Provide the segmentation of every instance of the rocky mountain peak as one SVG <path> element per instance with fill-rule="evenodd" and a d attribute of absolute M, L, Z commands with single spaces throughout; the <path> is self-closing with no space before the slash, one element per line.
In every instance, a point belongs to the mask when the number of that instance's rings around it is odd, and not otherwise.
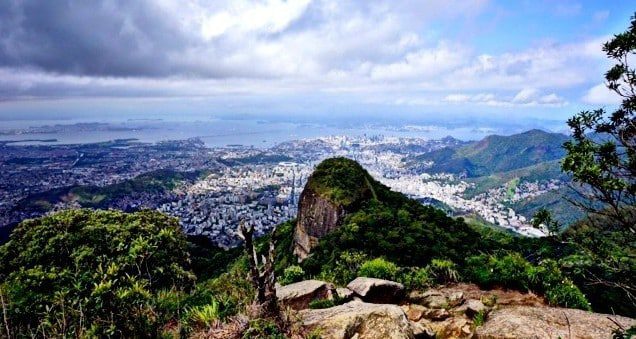
<path fill-rule="evenodd" d="M 300 197 L 298 219 L 294 234 L 294 252 L 300 260 L 305 259 L 321 238 L 341 225 L 343 219 L 349 211 L 356 209 L 364 201 L 375 197 L 374 186 L 377 182 L 358 163 L 350 159 L 339 157 L 325 160 L 318 165 L 308 181 Z"/>

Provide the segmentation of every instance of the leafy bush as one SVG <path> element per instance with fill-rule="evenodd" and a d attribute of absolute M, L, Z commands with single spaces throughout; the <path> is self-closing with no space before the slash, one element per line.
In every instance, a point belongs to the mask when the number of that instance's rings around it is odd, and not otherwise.
<path fill-rule="evenodd" d="M 435 279 L 439 283 L 444 283 L 455 282 L 459 281 L 459 275 L 456 264 L 449 260 L 433 259 L 427 267 L 427 269 L 430 273 Z"/>
<path fill-rule="evenodd" d="M 467 260 L 467 266 L 466 270 L 469 280 L 475 282 L 483 287 L 489 288 L 495 286 L 527 290 L 531 289 L 544 294 L 551 304 L 561 306 L 589 310 L 590 306 L 586 298 L 579 288 L 563 275 L 556 261 L 549 259 L 544 260 L 538 265 L 531 264 L 518 253 L 509 253 L 502 256 L 483 255 L 471 257 Z"/>
<path fill-rule="evenodd" d="M 577 286 L 576 286 L 570 281 L 566 279 L 561 283 L 548 288 L 545 294 L 550 304 L 557 305 L 570 308 L 574 308 L 586 310 L 591 310 L 590 305 L 585 296 Z"/>
<path fill-rule="evenodd" d="M 483 325 L 486 319 L 487 315 L 485 310 L 482 310 L 475 314 L 475 315 L 473 319 L 473 323 L 475 327 L 478 327 Z"/>
<path fill-rule="evenodd" d="M 251 284 L 247 278 L 248 274 L 247 261 L 246 257 L 242 256 L 229 268 L 228 272 L 222 274 L 216 278 L 208 280 L 198 284 L 193 292 L 188 297 L 184 302 L 190 307 L 202 306 L 210 304 L 211 300 L 217 300 L 220 304 L 220 317 L 223 319 L 236 314 L 244 310 L 253 300 L 255 293 Z"/>
<path fill-rule="evenodd" d="M 358 271 L 358 275 L 364 277 L 376 278 L 390 280 L 395 280 L 397 276 L 398 271 L 398 267 L 393 263 L 386 260 L 382 258 L 377 258 L 372 260 L 364 262 L 361 266 Z"/>
<path fill-rule="evenodd" d="M 71 210 L 37 219 L 24 221 L 15 229 L 9 241 L 0 248 L 0 279 L 3 285 L 7 316 L 12 327 L 13 336 L 25 335 L 35 328 L 51 337 L 76 336 L 129 336 L 157 333 L 161 320 L 171 316 L 167 312 L 179 307 L 182 292 L 192 288 L 195 277 L 190 270 L 186 239 L 181 233 L 176 219 L 151 211 L 143 211 L 130 214 L 112 211 Z"/>
<path fill-rule="evenodd" d="M 526 290 L 531 287 L 529 285 L 528 273 L 532 267 L 519 253 L 510 253 L 502 256 L 481 255 L 470 257 L 467 262 L 467 272 L 469 279 L 486 288 L 491 288 L 496 286 Z"/>
<path fill-rule="evenodd" d="M 186 319 L 186 323 L 191 326 L 212 327 L 218 325 L 221 318 L 220 313 L 220 309 L 218 301 L 213 300 L 211 304 L 192 308 L 187 311 Z"/>
<path fill-rule="evenodd" d="M 308 333 L 307 334 L 307 339 L 321 339 L 322 337 L 322 329 L 318 327 L 313 329 Z"/>
<path fill-rule="evenodd" d="M 279 279 L 279 281 L 281 285 L 285 285 L 297 282 L 302 281 L 305 274 L 304 269 L 303 271 L 302 267 L 296 265 L 292 265 L 284 269 L 283 274 Z"/>
<path fill-rule="evenodd" d="M 243 339 L 285 339 L 285 335 L 274 322 L 266 319 L 257 319 L 249 321 L 249 327 L 243 334 Z"/>
<path fill-rule="evenodd" d="M 433 283 L 433 278 L 428 268 L 407 268 L 403 269 L 398 280 L 409 290 L 424 289 L 431 286 Z"/>
<path fill-rule="evenodd" d="M 328 262 L 322 265 L 320 275 L 320 279 L 332 282 L 338 285 L 345 285 L 357 277 L 357 272 L 364 262 L 367 261 L 367 255 L 361 252 L 355 251 L 344 251 L 338 256 L 334 263 Z M 312 257 L 308 258 L 312 260 Z"/>
<path fill-rule="evenodd" d="M 334 300 L 330 299 L 318 299 L 311 301 L 309 304 L 309 308 L 312 309 L 320 309 L 329 308 L 335 306 L 336 306 L 336 302 Z"/>

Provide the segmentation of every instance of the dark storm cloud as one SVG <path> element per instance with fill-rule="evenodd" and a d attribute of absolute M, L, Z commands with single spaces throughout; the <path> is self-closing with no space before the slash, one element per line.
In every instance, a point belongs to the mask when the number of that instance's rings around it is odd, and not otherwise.
<path fill-rule="evenodd" d="M 83 75 L 118 76 L 161 76 L 177 72 L 168 59 L 172 52 L 177 52 L 189 45 L 189 38 L 182 33 L 172 20 L 167 20 L 166 14 L 148 2 L 123 0 L 107 1 L 80 1 L 58 0 L 52 1 L 22 0 L 5 0 L 0 2 L 0 65 L 11 67 L 34 67 L 50 72 Z"/>
<path fill-rule="evenodd" d="M 281 98 L 282 102 L 301 94 L 321 92 L 326 99 L 356 96 L 361 103 L 407 106 L 448 105 L 491 105 L 499 107 L 517 105 L 510 101 L 523 91 L 535 90 L 537 98 L 519 104 L 556 104 L 561 89 L 594 84 L 588 80 L 604 70 L 604 57 L 600 51 L 601 37 L 586 37 L 570 43 L 539 44 L 530 48 L 507 46 L 507 32 L 502 39 L 494 28 L 472 30 L 468 36 L 488 34 L 488 41 L 497 41 L 498 53 L 468 43 L 462 38 L 467 27 L 462 22 L 490 23 L 489 0 L 380 0 L 376 1 L 356 0 L 0 0 L 0 101 L 106 97 L 174 98 L 240 95 L 242 101 L 249 95 Z M 227 105 L 236 105 L 234 98 L 227 98 Z"/>

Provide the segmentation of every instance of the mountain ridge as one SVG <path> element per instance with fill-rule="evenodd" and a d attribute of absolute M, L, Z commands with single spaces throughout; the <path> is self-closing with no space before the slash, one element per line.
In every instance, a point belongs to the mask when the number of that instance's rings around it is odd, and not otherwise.
<path fill-rule="evenodd" d="M 566 154 L 561 145 L 569 139 L 565 134 L 547 132 L 537 129 L 533 129 L 528 131 L 508 136 L 490 135 L 480 140 L 467 145 L 454 148 L 449 147 L 416 156 L 408 160 L 409 166 L 417 170 L 435 173 L 445 172 L 472 177 L 484 176 L 499 172 L 504 172 L 534 165 L 544 162 L 560 159 Z"/>

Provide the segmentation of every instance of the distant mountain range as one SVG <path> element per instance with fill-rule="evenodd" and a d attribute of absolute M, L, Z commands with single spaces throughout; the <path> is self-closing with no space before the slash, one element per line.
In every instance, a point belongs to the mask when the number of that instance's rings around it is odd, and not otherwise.
<path fill-rule="evenodd" d="M 419 155 L 408 160 L 409 164 L 414 168 L 431 173 L 452 173 L 469 177 L 478 177 L 490 175 L 494 173 L 506 172 L 564 158 L 565 152 L 561 145 L 569 139 L 566 135 L 558 133 L 551 133 L 535 129 L 526 132 L 509 136 L 491 135 L 479 141 L 455 148 L 450 147 Z"/>
<path fill-rule="evenodd" d="M 436 173 L 449 173 L 456 174 L 474 185 L 463 193 L 467 199 L 492 189 L 506 185 L 514 185 L 520 182 L 531 182 L 555 179 L 565 182 L 570 182 L 569 176 L 561 171 L 560 161 L 566 154 L 562 146 L 568 139 L 567 135 L 534 129 L 525 132 L 508 136 L 490 135 L 479 141 L 448 147 L 411 157 L 407 162 L 408 166 L 417 172 Z M 567 200 L 580 198 L 569 187 L 563 187 L 555 191 L 514 202 L 513 210 L 529 219 L 541 208 L 547 208 L 553 212 L 555 219 L 564 225 L 568 225 L 584 216 L 583 212 L 576 208 Z"/>

